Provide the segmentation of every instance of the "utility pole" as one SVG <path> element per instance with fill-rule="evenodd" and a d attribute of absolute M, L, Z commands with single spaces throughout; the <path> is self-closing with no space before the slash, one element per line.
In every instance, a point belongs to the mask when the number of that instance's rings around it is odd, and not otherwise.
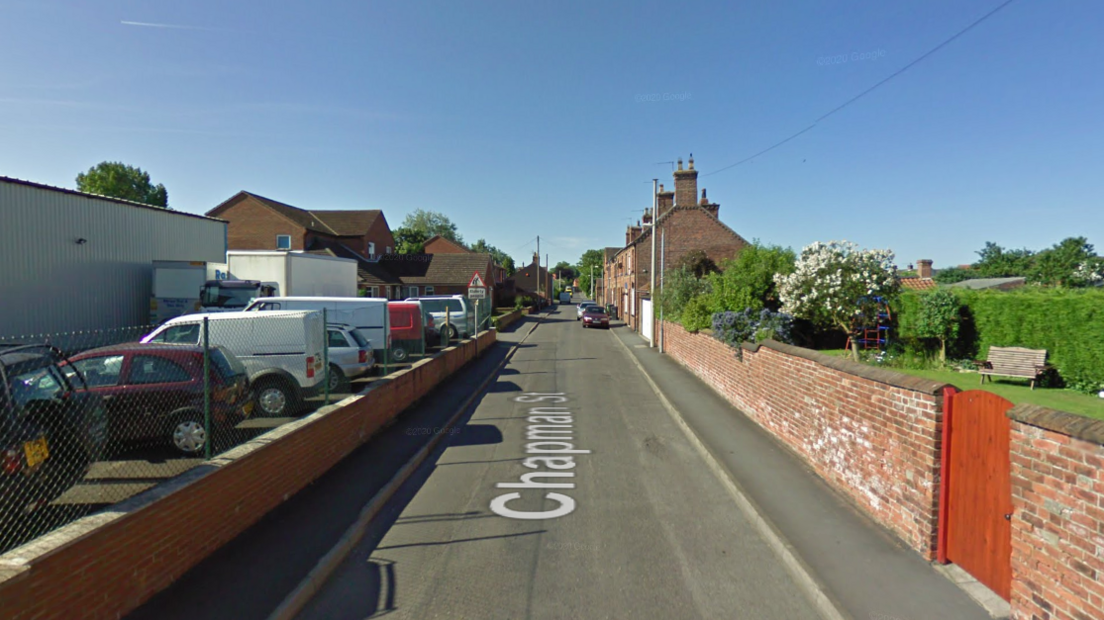
<path fill-rule="evenodd" d="M 594 265 L 592 264 L 590 269 L 591 273 L 591 294 L 590 299 L 595 299 L 595 294 L 596 290 L 594 276 Z"/>
<path fill-rule="evenodd" d="M 549 269 L 550 266 L 549 261 L 549 257 L 546 252 L 546 264 L 545 262 L 546 276 L 544 277 L 548 278 L 548 288 L 547 292 L 550 305 L 553 292 L 551 288 L 551 275 Z"/>
<path fill-rule="evenodd" d="M 537 282 L 537 289 L 538 297 L 542 296 L 541 295 L 541 283 L 539 258 L 540 242 L 539 234 L 537 237 L 537 243 L 536 268 L 535 278 Z"/>
<path fill-rule="evenodd" d="M 656 210 L 657 206 L 658 194 L 657 185 L 658 179 L 653 178 L 653 204 L 651 214 L 651 252 L 650 294 L 652 306 L 652 319 L 653 323 L 651 331 L 652 336 L 649 340 L 649 348 L 654 348 L 656 337 L 655 320 L 656 314 L 655 310 L 658 299 L 656 292 L 656 279 L 655 275 L 656 267 L 656 227 L 658 216 Z"/>

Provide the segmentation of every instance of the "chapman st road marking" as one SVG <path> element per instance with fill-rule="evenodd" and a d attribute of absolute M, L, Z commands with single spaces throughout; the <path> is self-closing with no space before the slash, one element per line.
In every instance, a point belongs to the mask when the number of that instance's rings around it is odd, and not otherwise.
<path fill-rule="evenodd" d="M 522 492 L 510 492 L 495 497 L 490 504 L 490 510 L 501 516 L 514 519 L 531 520 L 558 518 L 574 512 L 576 505 L 575 499 L 563 493 L 542 491 L 548 489 L 575 489 L 574 472 L 569 470 L 575 469 L 574 454 L 591 454 L 590 450 L 579 450 L 573 441 L 573 415 L 568 408 L 560 405 L 570 400 L 561 393 L 529 393 L 516 397 L 513 401 L 534 405 L 528 411 L 525 451 L 531 455 L 523 461 L 522 466 L 539 471 L 522 474 L 519 482 L 497 483 L 496 487 L 502 489 L 521 489 L 530 495 L 543 492 L 544 498 L 558 503 L 557 508 L 545 511 L 527 511 L 511 509 L 507 504 L 523 497 Z"/>

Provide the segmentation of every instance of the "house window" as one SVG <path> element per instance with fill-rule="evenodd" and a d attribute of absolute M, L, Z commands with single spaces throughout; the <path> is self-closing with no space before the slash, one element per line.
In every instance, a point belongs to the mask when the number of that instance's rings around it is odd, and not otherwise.
<path fill-rule="evenodd" d="M 372 287 L 368 287 L 368 296 L 373 298 L 378 297 L 378 287 L 374 286 L 370 286 Z"/>
<path fill-rule="evenodd" d="M 276 248 L 279 250 L 291 250 L 291 235 L 276 235 Z"/>
<path fill-rule="evenodd" d="M 369 257 L 374 258 L 375 254 L 375 246 L 374 242 L 369 242 L 368 245 L 368 251 Z"/>
<path fill-rule="evenodd" d="M 386 250 L 385 254 L 392 254 L 392 247 L 390 246 L 386 246 L 385 250 Z"/>
<path fill-rule="evenodd" d="M 416 286 L 409 286 L 407 296 L 410 297 L 417 297 L 418 295 L 418 287 Z"/>
<path fill-rule="evenodd" d="M 434 287 L 432 286 L 426 286 L 425 289 L 425 295 L 429 296 L 434 294 Z"/>

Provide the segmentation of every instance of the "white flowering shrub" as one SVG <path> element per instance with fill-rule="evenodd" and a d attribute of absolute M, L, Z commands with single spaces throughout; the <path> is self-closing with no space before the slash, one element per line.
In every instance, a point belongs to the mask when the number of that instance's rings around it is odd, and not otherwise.
<path fill-rule="evenodd" d="M 1074 281 L 1082 285 L 1095 286 L 1104 281 L 1104 260 L 1098 259 L 1087 261 L 1079 264 L 1073 275 Z"/>
<path fill-rule="evenodd" d="M 865 250 L 848 241 L 815 242 L 804 248 L 791 274 L 777 274 L 775 278 L 784 312 L 810 321 L 819 326 L 839 329 L 850 332 L 854 318 L 864 312 L 863 301 L 872 297 L 892 298 L 898 291 L 900 286 L 892 251 L 875 249 Z"/>

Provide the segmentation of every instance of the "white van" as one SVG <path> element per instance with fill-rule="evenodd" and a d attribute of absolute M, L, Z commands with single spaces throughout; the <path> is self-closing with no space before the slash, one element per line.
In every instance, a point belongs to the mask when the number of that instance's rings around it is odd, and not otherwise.
<path fill-rule="evenodd" d="M 257 408 L 262 416 L 279 417 L 291 415 L 300 409 L 305 399 L 322 389 L 325 376 L 324 359 L 325 331 L 321 312 L 297 311 L 261 313 L 239 311 L 186 315 L 169 320 L 142 339 L 141 343 L 161 343 L 202 344 L 203 318 L 208 318 L 209 342 L 231 351 L 246 368 L 253 388 Z"/>
<path fill-rule="evenodd" d="M 246 308 L 246 312 L 266 311 L 309 310 L 326 310 L 326 322 L 350 325 L 358 329 L 370 342 L 377 361 L 384 360 L 385 351 L 390 345 L 390 322 L 386 298 L 336 297 L 269 297 L 256 300 Z"/>

